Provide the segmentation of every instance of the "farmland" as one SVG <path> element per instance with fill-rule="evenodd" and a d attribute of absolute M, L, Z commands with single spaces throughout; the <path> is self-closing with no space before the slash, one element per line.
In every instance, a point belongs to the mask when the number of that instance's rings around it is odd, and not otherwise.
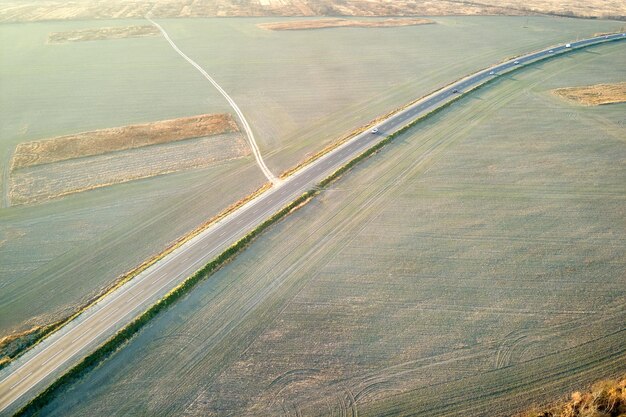
<path fill-rule="evenodd" d="M 586 107 L 564 102 L 550 93 L 553 89 L 577 85 L 621 82 L 626 61 L 622 43 L 591 48 L 499 79 L 489 88 L 466 97 L 414 128 L 322 191 L 320 195 L 254 242 L 247 251 L 153 321 L 117 353 L 66 390 L 42 412 L 46 415 L 346 415 L 506 415 L 526 408 L 530 402 L 550 400 L 584 384 L 625 372 L 624 334 L 626 289 L 623 279 L 626 268 L 626 193 L 624 105 Z"/>
<path fill-rule="evenodd" d="M 222 161 L 228 161 L 246 156 L 250 153 L 246 141 L 238 134 L 222 134 L 163 145 L 140 148 L 128 151 L 70 160 L 57 163 L 20 169 L 12 173 L 10 179 L 9 201 L 14 205 L 39 202 L 72 194 L 140 179 L 194 169 L 211 167 Z"/>
<path fill-rule="evenodd" d="M 30 166 L 46 164 L 72 159 L 80 158 L 147 146 L 196 138 L 229 132 L 234 132 L 238 130 L 236 123 L 228 113 L 219 115 L 202 115 L 136 125 L 125 126 L 81 133 L 31 142 L 20 143 L 16 148 L 12 158 L 11 169 L 14 170 Z"/>
<path fill-rule="evenodd" d="M 271 16 L 378 16 L 497 15 L 516 15 L 539 14 L 586 17 L 626 17 L 626 6 L 621 0 L 590 0 L 583 2 L 572 0 L 529 0 L 521 4 L 516 0 L 485 0 L 478 2 L 451 0 L 426 1 L 420 0 L 272 0 L 195 0 L 191 1 L 175 0 L 147 0 L 130 3 L 124 0 L 78 0 L 70 3 L 57 0 L 49 0 L 44 3 L 32 0 L 4 0 L 0 7 L 0 21 L 16 22 L 25 21 L 107 19 L 116 18 L 140 18 L 149 13 L 155 18 L 196 17 Z"/>
<path fill-rule="evenodd" d="M 366 28 L 408 26 L 435 23 L 431 20 L 427 19 L 413 18 L 415 19 L 398 19 L 370 20 L 366 21 L 350 19 L 330 19 L 308 20 L 293 20 L 285 22 L 272 22 L 257 25 L 261 28 L 269 30 L 305 30 L 329 28 L 344 27 L 361 27 Z"/>
<path fill-rule="evenodd" d="M 59 319 L 112 284 L 115 279 L 143 262 L 229 205 L 257 189 L 265 182 L 251 156 L 212 162 L 208 155 L 201 153 L 214 146 L 208 139 L 195 140 L 156 145 L 109 155 L 126 156 L 116 163 L 143 161 L 144 165 L 125 165 L 126 173 L 140 178 L 154 169 L 181 171 L 71 195 L 45 203 L 5 207 L 0 210 L 0 331 L 2 335 Z M 5 169 L 2 173 L 3 205 L 9 203 L 9 168 L 12 155 L 19 144 L 115 127 L 142 124 L 208 113 L 230 113 L 231 109 L 219 94 L 159 37 L 137 38 L 58 44 L 46 43 L 50 33 L 79 30 L 96 26 L 92 21 L 17 25 L 3 25 L 0 29 L 0 38 L 8 40 L 0 50 L 1 91 L 0 158 Z M 85 158 L 60 162 L 78 164 L 76 168 L 93 175 Z M 223 142 L 231 144 L 241 140 L 237 133 L 224 132 Z M 104 26 L 127 26 L 130 22 L 98 22 Z M 101 155 L 95 158 L 110 171 L 116 167 L 105 163 Z M 71 173 L 60 169 L 58 178 Z M 169 152 L 170 160 L 162 161 Z"/>
<path fill-rule="evenodd" d="M 201 64 L 235 99 L 252 125 L 263 154 L 274 174 L 287 169 L 356 127 L 454 79 L 503 58 L 587 33 L 605 32 L 619 28 L 619 23 L 548 18 L 458 18 L 436 18 L 437 24 L 391 28 L 341 28 L 318 31 L 264 31 L 255 25 L 277 19 L 174 19 L 160 22 L 184 51 Z M 265 181 L 250 155 L 232 159 L 227 155 L 219 160 L 193 158 L 194 152 L 200 155 L 212 145 L 203 141 L 185 144 L 186 148 L 159 147 L 156 153 L 129 152 L 128 159 L 117 159 L 117 166 L 102 158 L 94 161 L 112 170 L 100 178 L 102 186 L 129 178 L 135 181 L 73 194 L 44 203 L 48 197 L 93 188 L 82 181 L 91 166 L 78 159 L 58 162 L 70 164 L 74 182 L 66 183 L 68 169 L 42 172 L 35 166 L 13 185 L 22 203 L 38 203 L 3 208 L 0 215 L 0 335 L 59 320 L 112 284 L 114 280 L 160 251 L 229 205 L 259 188 Z M 6 168 L 18 144 L 126 125 L 141 124 L 207 113 L 228 113 L 232 111 L 218 93 L 160 37 L 130 38 L 91 42 L 47 43 L 49 34 L 94 28 L 145 24 L 145 20 L 130 21 L 87 21 L 1 25 L 0 37 L 17 41 L 6 43 L 0 65 L 2 84 L 0 103 L 2 113 L 0 158 Z M 7 171 L 2 171 L 3 204 L 9 205 L 10 190 Z M 484 38 L 498 40 L 494 45 L 484 46 Z M 158 171 L 150 170 L 155 164 L 163 167 Z"/>
<path fill-rule="evenodd" d="M 77 42 L 98 40 L 117 39 L 135 37 L 156 36 L 160 34 L 156 27 L 149 25 L 142 26 L 115 27 L 93 28 L 64 32 L 57 32 L 49 34 L 48 41 L 52 43 Z"/>
<path fill-rule="evenodd" d="M 435 24 L 389 28 L 342 28 L 318 30 L 268 31 L 257 28 L 257 24 L 274 23 L 277 19 L 211 19 L 167 20 L 160 22 L 181 48 L 217 79 L 239 105 L 255 132 L 259 146 L 270 169 L 277 174 L 286 170 L 354 128 L 491 63 L 568 39 L 574 39 L 584 32 L 591 34 L 621 27 L 620 23 L 568 19 L 491 17 L 452 18 L 434 18 Z M 287 22 L 303 19 L 282 19 Z"/>
<path fill-rule="evenodd" d="M 240 158 L 250 153 L 246 141 L 238 132 L 237 124 L 229 114 L 202 115 L 136 125 L 105 129 L 30 142 L 20 143 L 13 154 L 9 179 L 8 201 L 13 205 L 31 203 L 139 179 L 197 168 L 206 168 L 218 162 Z"/>
<path fill-rule="evenodd" d="M 596 105 L 620 103 L 626 102 L 626 82 L 615 84 L 603 84 L 588 86 L 572 87 L 560 88 L 553 91 L 556 95 L 568 100 L 585 105 Z"/>

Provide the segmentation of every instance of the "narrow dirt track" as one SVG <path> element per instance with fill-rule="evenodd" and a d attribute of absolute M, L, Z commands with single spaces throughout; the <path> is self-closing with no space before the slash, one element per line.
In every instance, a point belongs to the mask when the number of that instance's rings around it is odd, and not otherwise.
<path fill-rule="evenodd" d="M 164 37 L 174 50 L 201 73 L 224 97 L 235 111 L 246 133 L 251 149 L 260 168 L 265 176 L 275 185 L 279 185 L 282 181 L 273 174 L 266 165 L 256 142 L 251 128 L 242 112 L 235 102 L 217 82 L 198 64 L 181 51 L 161 26 L 146 15 L 146 19 L 154 25 L 160 30 Z"/>

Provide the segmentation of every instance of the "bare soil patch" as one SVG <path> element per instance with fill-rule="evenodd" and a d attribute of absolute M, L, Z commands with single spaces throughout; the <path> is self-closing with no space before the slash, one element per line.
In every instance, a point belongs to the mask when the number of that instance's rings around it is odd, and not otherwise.
<path fill-rule="evenodd" d="M 579 87 L 560 88 L 553 91 L 554 94 L 569 101 L 589 106 L 593 106 L 607 104 L 621 103 L 626 102 L 626 82 L 614 84 L 602 84 Z"/>
<path fill-rule="evenodd" d="M 238 131 L 238 126 L 230 114 L 206 114 L 195 116 L 98 130 L 19 144 L 16 149 L 12 161 L 11 170 L 90 156 L 100 155 L 111 152 L 131 149 L 153 145 Z"/>
<path fill-rule="evenodd" d="M 300 30 L 345 27 L 373 28 L 384 27 L 411 26 L 416 25 L 431 24 L 436 23 L 429 19 L 415 18 L 408 19 L 389 19 L 378 21 L 365 21 L 341 19 L 326 19 L 282 22 L 273 22 L 256 25 L 260 28 L 270 30 Z"/>
<path fill-rule="evenodd" d="M 155 26 L 149 25 L 141 26 L 109 27 L 95 28 L 62 32 L 54 32 L 49 35 L 48 40 L 49 43 L 60 43 L 116 39 L 155 36 L 159 35 L 159 31 Z"/>

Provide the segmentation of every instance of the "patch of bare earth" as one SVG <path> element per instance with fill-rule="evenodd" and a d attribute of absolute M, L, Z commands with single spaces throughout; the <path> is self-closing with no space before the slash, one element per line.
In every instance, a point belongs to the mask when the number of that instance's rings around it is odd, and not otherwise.
<path fill-rule="evenodd" d="M 83 133 L 21 144 L 14 154 L 9 183 L 9 199 L 12 205 L 35 203 L 75 193 L 140 179 L 186 170 L 209 167 L 214 164 L 247 156 L 250 151 L 234 120 L 227 114 L 203 115 Z"/>
<path fill-rule="evenodd" d="M 71 31 L 51 33 L 48 38 L 48 43 L 60 43 L 86 41 L 118 39 L 157 36 L 160 32 L 156 27 L 151 25 L 146 25 L 142 26 L 110 27 L 95 28 Z"/>
<path fill-rule="evenodd" d="M 436 23 L 429 19 L 414 18 L 410 19 L 390 19 L 375 21 L 365 21 L 341 19 L 326 19 L 282 22 L 277 22 L 258 24 L 257 26 L 263 29 L 270 30 L 300 30 L 328 28 L 347 27 L 370 28 L 408 26 L 430 24 Z"/>
<path fill-rule="evenodd" d="M 593 106 L 607 104 L 621 103 L 626 102 L 626 82 L 614 84 L 602 84 L 587 86 L 562 88 L 553 90 L 554 94 L 569 101 L 589 106 Z"/>
<path fill-rule="evenodd" d="M 238 126 L 230 114 L 204 114 L 201 115 L 120 127 L 104 129 L 18 144 L 14 153 L 11 166 L 12 170 L 38 165 L 118 151 L 165 143 L 238 131 Z"/>

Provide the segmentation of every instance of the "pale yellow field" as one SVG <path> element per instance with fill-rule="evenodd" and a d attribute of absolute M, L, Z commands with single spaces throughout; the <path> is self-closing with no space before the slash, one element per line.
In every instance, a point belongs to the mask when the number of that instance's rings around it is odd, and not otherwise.
<path fill-rule="evenodd" d="M 22 168 L 12 172 L 9 181 L 9 197 L 12 205 L 36 203 L 76 193 L 130 181 L 193 169 L 206 168 L 221 162 L 244 157 L 250 154 L 250 150 L 241 134 L 231 133 L 194 139 L 184 140 L 160 145 L 148 146 L 117 152 L 106 153 L 88 157 L 70 159 L 53 163 Z"/>
<path fill-rule="evenodd" d="M 16 147 L 11 166 L 12 170 L 33 166 L 124 150 L 194 138 L 238 131 L 238 127 L 232 117 L 228 114 L 206 114 L 201 115 L 112 128 L 103 129 L 30 142 L 21 143 Z"/>
<path fill-rule="evenodd" d="M 118 27 L 108 27 L 85 29 L 63 32 L 55 32 L 50 34 L 48 40 L 51 43 L 57 43 L 85 41 L 129 38 L 136 37 L 155 36 L 160 33 L 156 27 L 151 25 L 142 25 L 144 26 L 134 25 L 136 26 Z"/>
<path fill-rule="evenodd" d="M 270 30 L 300 30 L 345 27 L 376 28 L 381 27 L 386 27 L 409 26 L 427 24 L 434 24 L 433 20 L 416 18 L 417 19 L 391 19 L 371 21 L 365 21 L 342 19 L 330 19 L 308 20 L 289 21 L 264 23 L 257 25 L 259 28 Z"/>
<path fill-rule="evenodd" d="M 556 95 L 570 101 L 586 105 L 598 105 L 619 103 L 626 102 L 626 82 L 613 84 L 601 84 L 588 86 L 560 88 L 553 91 Z"/>

